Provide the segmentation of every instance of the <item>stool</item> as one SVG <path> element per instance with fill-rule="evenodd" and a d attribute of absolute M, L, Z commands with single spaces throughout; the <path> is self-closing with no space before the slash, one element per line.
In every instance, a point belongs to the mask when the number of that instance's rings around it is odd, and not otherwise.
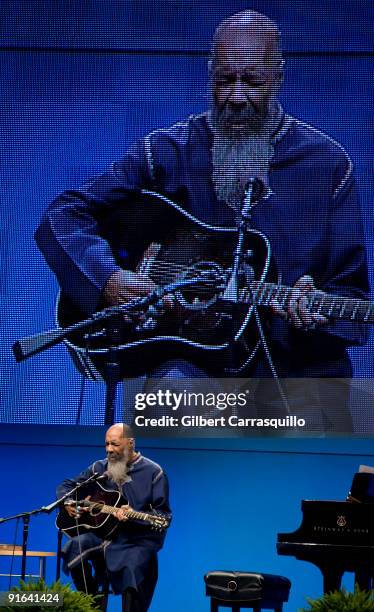
<path fill-rule="evenodd" d="M 291 583 L 288 578 L 276 575 L 259 573 L 240 572 L 228 571 L 213 571 L 206 574 L 204 577 L 206 588 L 206 595 L 211 597 L 211 612 L 218 612 L 219 606 L 231 608 L 232 612 L 239 612 L 241 608 L 252 608 L 254 612 L 260 612 L 265 609 L 269 609 L 275 612 L 282 612 L 283 608 L 283 603 L 288 601 Z"/>
<path fill-rule="evenodd" d="M 34 557 L 38 558 L 39 562 L 39 574 L 27 574 L 28 577 L 36 577 L 45 580 L 46 568 L 46 557 L 55 557 L 57 553 L 51 552 L 38 551 L 34 551 L 26 550 L 26 558 Z M 22 557 L 22 547 L 18 545 L 14 546 L 10 544 L 0 544 L 0 556 L 18 557 Z M 0 576 L 3 577 L 7 577 L 10 575 L 1 573 Z M 11 574 L 16 577 L 20 577 L 20 574 Z"/>

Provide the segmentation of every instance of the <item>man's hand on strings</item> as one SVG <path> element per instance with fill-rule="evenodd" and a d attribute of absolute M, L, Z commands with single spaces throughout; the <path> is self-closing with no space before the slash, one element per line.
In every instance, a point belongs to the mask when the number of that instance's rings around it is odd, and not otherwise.
<path fill-rule="evenodd" d="M 113 306 L 129 302 L 136 299 L 144 297 L 157 289 L 157 285 L 153 282 L 151 278 L 145 274 L 128 270 L 119 270 L 110 276 L 104 288 L 104 295 L 106 302 Z M 168 310 L 173 309 L 175 305 L 175 300 L 173 295 L 165 295 L 162 299 L 162 305 Z"/>
<path fill-rule="evenodd" d="M 104 289 L 104 296 L 106 301 L 111 305 L 118 305 L 122 303 L 126 303 L 132 300 L 146 296 L 157 288 L 155 283 L 146 275 L 141 273 L 121 269 L 112 274 L 109 278 Z"/>
<path fill-rule="evenodd" d="M 114 515 L 118 520 L 123 521 L 127 521 L 128 519 L 128 513 L 131 509 L 132 508 L 128 505 L 122 505 L 115 513 Z"/>
<path fill-rule="evenodd" d="M 298 279 L 291 291 L 286 305 L 282 306 L 276 300 L 272 300 L 271 305 L 273 312 L 284 320 L 289 322 L 298 329 L 313 329 L 328 322 L 327 318 L 317 313 L 311 313 L 309 310 L 307 297 L 310 292 L 317 292 L 314 282 L 313 278 L 307 274 Z M 320 295 L 324 292 L 318 292 Z"/>

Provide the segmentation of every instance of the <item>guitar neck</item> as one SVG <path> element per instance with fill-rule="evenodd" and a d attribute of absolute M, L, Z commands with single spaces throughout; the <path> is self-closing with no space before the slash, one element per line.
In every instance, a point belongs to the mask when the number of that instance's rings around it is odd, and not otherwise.
<path fill-rule="evenodd" d="M 331 295 L 318 291 L 311 291 L 306 294 L 306 298 L 309 311 L 313 314 L 319 314 L 331 319 L 336 319 L 368 323 L 374 323 L 374 303 L 368 301 L 357 299 Z M 242 289 L 240 292 L 240 301 L 250 304 L 254 303 L 259 306 L 270 306 L 271 300 L 276 300 L 281 306 L 285 306 L 288 302 L 293 288 L 287 286 L 270 283 L 262 283 L 255 281 L 251 283 L 249 288 Z"/>
<path fill-rule="evenodd" d="M 153 515 L 144 512 L 138 511 L 130 510 L 125 512 L 128 518 L 147 522 L 152 523 Z M 115 515 L 119 508 L 111 506 L 105 504 L 100 506 L 100 512 L 106 514 Z M 96 505 L 93 501 L 91 507 L 94 507 Z"/>
<path fill-rule="evenodd" d="M 133 511 L 127 511 L 126 513 L 128 517 L 132 519 L 145 521 L 150 522 L 152 522 L 152 515 L 143 512 L 137 511 L 131 510 Z"/>

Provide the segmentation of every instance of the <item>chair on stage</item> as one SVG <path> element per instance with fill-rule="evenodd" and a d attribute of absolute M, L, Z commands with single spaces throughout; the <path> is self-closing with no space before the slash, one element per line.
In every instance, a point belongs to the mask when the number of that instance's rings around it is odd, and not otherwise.
<path fill-rule="evenodd" d="M 210 612 L 218 612 L 219 607 L 231 608 L 231 612 L 239 612 L 242 608 L 251 609 L 255 612 L 260 612 L 263 610 L 272 610 L 275 612 L 283 612 L 283 603 L 288 601 L 291 584 L 290 579 L 280 576 L 271 574 L 229 571 L 211 571 L 204 576 L 206 591 L 206 595 L 210 597 Z"/>

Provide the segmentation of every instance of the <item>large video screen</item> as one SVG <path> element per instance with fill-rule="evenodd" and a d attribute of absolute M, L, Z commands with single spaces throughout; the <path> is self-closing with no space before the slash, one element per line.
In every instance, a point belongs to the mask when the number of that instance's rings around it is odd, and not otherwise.
<path fill-rule="evenodd" d="M 373 307 L 369 285 L 373 281 L 372 164 L 373 153 L 372 16 L 369 3 L 344 1 L 337 12 L 335 2 L 253 3 L 279 26 L 281 41 L 270 27 L 266 44 L 254 35 L 236 39 L 231 24 L 213 34 L 219 24 L 246 4 L 207 2 L 202 15 L 200 3 L 132 2 L 91 3 L 90 21 L 96 28 L 86 29 L 84 12 L 73 18 L 62 3 L 50 4 L 47 22 L 43 17 L 44 3 L 4 3 L 0 53 L 2 84 L 1 270 L 2 384 L 1 422 L 6 423 L 101 425 L 124 420 L 146 436 L 239 436 L 320 433 L 373 435 Z"/>

